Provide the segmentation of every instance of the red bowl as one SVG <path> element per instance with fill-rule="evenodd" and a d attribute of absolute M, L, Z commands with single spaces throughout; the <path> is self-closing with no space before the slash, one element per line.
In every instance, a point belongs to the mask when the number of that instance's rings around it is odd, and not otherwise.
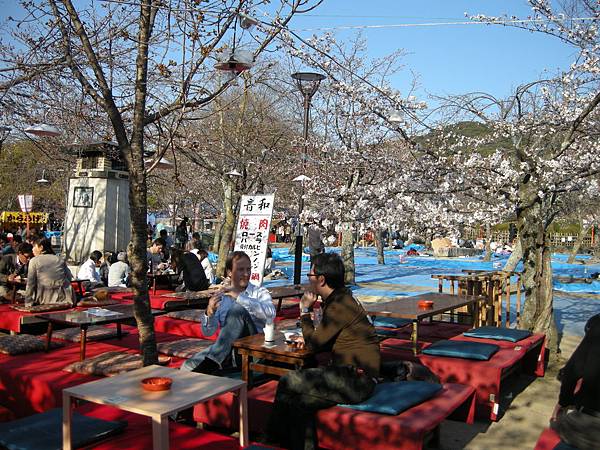
<path fill-rule="evenodd" d="M 421 309 L 429 309 L 433 308 L 434 302 L 430 300 L 420 300 L 418 303 L 418 307 Z"/>
<path fill-rule="evenodd" d="M 142 387 L 146 390 L 151 391 L 165 391 L 170 389 L 172 384 L 172 379 L 168 377 L 150 377 L 141 380 Z"/>

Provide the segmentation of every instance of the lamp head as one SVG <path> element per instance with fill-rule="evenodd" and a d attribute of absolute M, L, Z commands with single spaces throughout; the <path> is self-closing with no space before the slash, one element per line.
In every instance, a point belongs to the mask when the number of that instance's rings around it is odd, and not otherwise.
<path fill-rule="evenodd" d="M 312 97 L 317 91 L 322 80 L 323 80 L 327 77 L 323 74 L 311 72 L 297 72 L 290 75 L 296 82 L 297 87 L 304 96 Z"/>

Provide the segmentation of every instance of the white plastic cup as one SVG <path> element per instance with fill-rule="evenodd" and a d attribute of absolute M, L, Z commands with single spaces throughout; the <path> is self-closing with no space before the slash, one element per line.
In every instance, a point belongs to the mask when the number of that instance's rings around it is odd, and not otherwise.
<path fill-rule="evenodd" d="M 265 342 L 273 342 L 275 337 L 275 332 L 274 323 L 267 323 L 264 328 L 263 330 L 265 338 Z"/>

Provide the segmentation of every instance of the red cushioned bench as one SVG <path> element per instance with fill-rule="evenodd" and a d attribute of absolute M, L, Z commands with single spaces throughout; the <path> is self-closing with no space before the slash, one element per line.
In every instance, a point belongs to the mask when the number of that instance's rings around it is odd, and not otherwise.
<path fill-rule="evenodd" d="M 479 361 L 467 359 L 425 355 L 421 354 L 417 355 L 420 362 L 439 376 L 442 382 L 453 382 L 472 386 L 477 391 L 477 415 L 481 417 L 488 417 L 493 421 L 497 420 L 499 411 L 499 397 L 501 386 L 501 381 L 516 371 L 522 370 L 527 373 L 543 376 L 543 370 L 545 350 L 545 336 L 541 334 L 536 334 L 515 343 L 511 342 L 473 338 L 468 338 L 464 336 L 457 336 L 449 340 L 465 340 L 495 344 L 501 348 L 487 361 Z"/>
<path fill-rule="evenodd" d="M 436 396 L 395 416 L 357 411 L 340 407 L 335 407 L 319 411 L 317 415 L 317 428 L 320 447 L 335 449 L 349 448 L 364 449 L 400 449 L 415 450 L 420 449 L 428 436 L 435 436 L 438 425 L 449 417 L 469 423 L 473 423 L 475 408 L 475 390 L 471 387 L 447 382 Z M 232 394 L 226 394 L 194 407 L 194 419 L 199 422 L 229 429 L 236 429 L 238 421 L 236 404 Z M 271 381 L 248 391 L 249 426 L 250 432 L 265 431 L 277 387 L 277 381 Z"/>

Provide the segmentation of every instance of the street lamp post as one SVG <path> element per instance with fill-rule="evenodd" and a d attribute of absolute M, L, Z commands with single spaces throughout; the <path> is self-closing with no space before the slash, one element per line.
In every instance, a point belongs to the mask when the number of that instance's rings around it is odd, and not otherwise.
<path fill-rule="evenodd" d="M 324 74 L 308 72 L 297 72 L 291 75 L 303 97 L 304 116 L 303 127 L 303 138 L 304 142 L 303 149 L 303 170 L 306 171 L 307 146 L 311 99 L 317 91 L 321 82 L 325 78 Z M 294 272 L 294 285 L 299 285 L 300 281 L 302 260 L 303 236 L 300 216 L 303 210 L 304 204 L 304 183 L 302 182 L 299 202 L 298 221 L 296 232 L 295 245 Z"/>

